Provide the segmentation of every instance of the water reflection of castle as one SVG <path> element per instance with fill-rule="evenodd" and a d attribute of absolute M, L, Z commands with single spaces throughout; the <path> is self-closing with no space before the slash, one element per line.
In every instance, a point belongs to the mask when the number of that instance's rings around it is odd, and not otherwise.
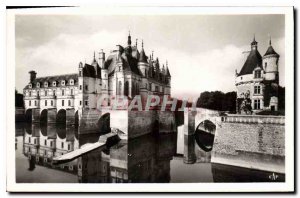
<path fill-rule="evenodd" d="M 23 142 L 23 154 L 29 158 L 29 167 L 33 172 L 36 165 L 49 167 L 72 173 L 78 175 L 78 181 L 84 183 L 107 183 L 111 182 L 115 183 L 132 182 L 170 182 L 170 163 L 176 151 L 176 135 L 172 134 L 164 135 L 158 138 L 148 135 L 133 139 L 126 142 L 121 141 L 116 145 L 107 149 L 97 149 L 70 162 L 59 165 L 53 165 L 52 161 L 53 157 L 58 156 L 78 148 L 87 143 L 92 143 L 98 140 L 100 134 L 87 135 L 78 135 L 73 128 L 60 127 L 53 125 L 44 126 L 36 125 L 31 125 L 26 127 Z"/>

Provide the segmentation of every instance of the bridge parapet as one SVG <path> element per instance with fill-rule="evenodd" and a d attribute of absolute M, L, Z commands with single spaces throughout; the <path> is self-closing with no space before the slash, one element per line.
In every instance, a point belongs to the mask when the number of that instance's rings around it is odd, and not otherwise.
<path fill-rule="evenodd" d="M 229 115 L 221 117 L 221 122 L 234 123 L 252 123 L 259 124 L 257 123 L 264 124 L 277 124 L 284 125 L 285 123 L 285 116 L 277 116 L 259 115 L 243 115 L 229 114 Z"/>

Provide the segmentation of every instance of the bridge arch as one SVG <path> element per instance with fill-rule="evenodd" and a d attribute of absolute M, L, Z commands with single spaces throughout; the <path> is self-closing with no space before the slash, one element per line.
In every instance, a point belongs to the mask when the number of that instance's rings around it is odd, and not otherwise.
<path fill-rule="evenodd" d="M 102 115 L 99 119 L 97 124 L 98 128 L 101 133 L 106 133 L 111 131 L 110 124 L 110 113 L 106 113 Z"/>
<path fill-rule="evenodd" d="M 57 137 L 59 137 L 61 139 L 65 139 L 66 137 L 66 127 L 63 125 L 58 125 L 57 128 Z"/>
<path fill-rule="evenodd" d="M 60 109 L 57 113 L 56 122 L 60 124 L 66 124 L 66 110 L 64 109 Z"/>
<path fill-rule="evenodd" d="M 195 139 L 197 144 L 200 148 L 206 152 L 208 152 L 212 150 L 214 141 L 214 137 L 216 129 L 216 124 L 210 120 L 208 119 L 201 121 L 198 125 L 195 130 Z"/>
<path fill-rule="evenodd" d="M 79 125 L 79 118 L 78 109 L 75 113 L 75 127 L 78 127 Z"/>
<path fill-rule="evenodd" d="M 27 109 L 25 113 L 25 116 L 26 122 L 32 122 L 32 109 Z"/>
<path fill-rule="evenodd" d="M 40 122 L 43 123 L 47 123 L 48 115 L 48 110 L 47 109 L 43 109 L 41 112 L 40 118 Z"/>

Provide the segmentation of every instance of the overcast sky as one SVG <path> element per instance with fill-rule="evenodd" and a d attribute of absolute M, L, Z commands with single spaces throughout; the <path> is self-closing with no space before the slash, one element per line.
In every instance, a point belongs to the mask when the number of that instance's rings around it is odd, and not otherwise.
<path fill-rule="evenodd" d="M 107 55 L 117 44 L 126 45 L 128 33 L 130 29 L 133 45 L 138 38 L 138 49 L 142 48 L 140 42 L 143 38 L 145 50 L 148 56 L 154 49 L 154 56 L 159 58 L 161 64 L 169 61 L 169 69 L 172 76 L 172 96 L 178 97 L 187 96 L 197 97 L 201 92 L 219 90 L 225 92 L 234 91 L 235 69 L 240 71 L 244 58 L 242 52 L 249 50 L 254 34 L 258 43 L 258 49 L 262 56 L 267 49 L 270 34 L 272 38 L 272 44 L 276 52 L 280 54 L 279 69 L 280 84 L 284 87 L 284 61 L 285 57 L 284 46 L 284 34 L 285 30 L 284 15 L 231 15 L 207 16 L 203 15 L 189 16 L 82 16 L 62 15 L 58 16 L 42 15 L 31 16 L 19 15 L 16 18 L 16 88 L 20 93 L 29 80 L 28 70 L 36 70 L 37 77 L 77 72 L 79 61 L 91 63 L 94 51 L 99 52 L 102 48 Z"/>

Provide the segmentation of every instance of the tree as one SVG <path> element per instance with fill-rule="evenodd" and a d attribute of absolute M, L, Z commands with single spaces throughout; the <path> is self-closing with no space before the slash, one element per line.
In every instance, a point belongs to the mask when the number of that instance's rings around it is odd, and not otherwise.
<path fill-rule="evenodd" d="M 18 93 L 17 89 L 16 91 L 15 89 L 15 107 L 24 107 L 23 96 L 23 94 Z"/>
<path fill-rule="evenodd" d="M 200 96 L 197 101 L 197 107 L 205 108 L 215 110 L 224 111 L 228 111 L 233 113 L 235 112 L 236 102 L 236 92 L 229 92 L 224 94 L 223 92 L 219 91 L 215 91 L 211 92 L 205 91 L 200 94 Z"/>

